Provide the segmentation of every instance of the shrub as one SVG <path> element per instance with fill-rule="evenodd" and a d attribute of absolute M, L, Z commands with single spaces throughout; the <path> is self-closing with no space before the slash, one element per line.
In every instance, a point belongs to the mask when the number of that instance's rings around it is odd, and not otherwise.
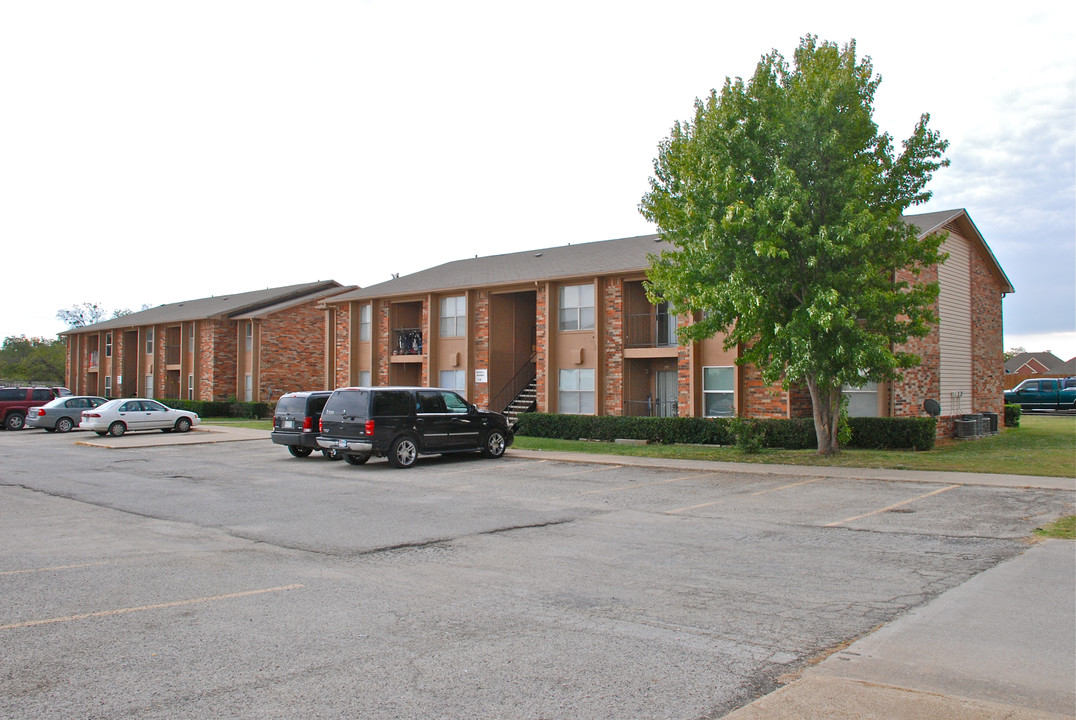
<path fill-rule="evenodd" d="M 1019 427 L 1022 413 L 1022 407 L 1017 404 L 1006 404 L 1004 407 L 1004 423 L 1006 427 Z"/>
<path fill-rule="evenodd" d="M 249 419 L 255 419 L 271 417 L 271 410 L 269 404 L 264 402 L 208 401 L 173 399 L 171 400 L 161 400 L 168 406 L 197 413 L 201 417 L 227 417 Z"/>
<path fill-rule="evenodd" d="M 640 439 L 663 444 L 682 443 L 718 445 L 736 444 L 742 448 L 817 449 L 813 418 L 781 419 L 693 418 L 679 417 L 669 418 L 569 415 L 546 413 L 525 413 L 519 417 L 517 435 L 571 440 L 588 439 L 611 441 L 618 439 Z M 872 449 L 905 449 L 928 450 L 934 447 L 936 423 L 935 418 L 849 418 L 848 423 L 852 435 L 846 447 Z"/>

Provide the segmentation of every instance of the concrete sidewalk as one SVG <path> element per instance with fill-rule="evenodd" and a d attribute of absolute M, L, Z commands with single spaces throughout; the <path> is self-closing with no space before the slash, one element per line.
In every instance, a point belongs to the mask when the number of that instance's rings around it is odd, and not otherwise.
<path fill-rule="evenodd" d="M 941 718 L 952 720 L 1008 720 L 1076 718 L 1076 542 L 1052 539 L 1035 545 L 1020 556 L 976 576 L 833 655 L 790 684 L 726 716 L 726 720 L 787 720 L 805 718 L 856 718 L 862 720 L 913 720 Z"/>
<path fill-rule="evenodd" d="M 212 443 L 257 440 L 270 440 L 270 431 L 220 425 L 200 425 L 185 433 L 163 433 L 159 431 L 141 431 L 129 433 L 119 437 L 100 436 L 87 432 L 80 432 L 81 438 L 75 443 L 79 445 L 111 449 L 125 449 L 164 446 L 205 444 Z"/>

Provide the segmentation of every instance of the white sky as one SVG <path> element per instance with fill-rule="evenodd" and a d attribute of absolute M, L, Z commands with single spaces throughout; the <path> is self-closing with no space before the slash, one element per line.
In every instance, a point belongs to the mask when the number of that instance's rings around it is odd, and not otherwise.
<path fill-rule="evenodd" d="M 325 279 L 366 286 L 450 260 L 654 232 L 637 211 L 659 143 L 676 120 L 690 117 L 694 101 L 730 76 L 750 76 L 761 55 L 775 47 L 788 57 L 807 32 L 842 44 L 853 38 L 884 78 L 876 100 L 876 121 L 898 141 L 910 135 L 921 111 L 950 143 L 952 166 L 936 175 L 934 200 L 910 213 L 965 207 L 1017 288 L 1004 302 L 1006 345 L 1076 357 L 1076 11 L 1062 2 L 903 5 L 831 3 L 617 2 L 308 2 L 193 0 L 182 3 L 0 0 L 0 246 L 5 270 L 0 335 L 50 336 L 64 329 L 54 314 L 81 302 L 98 302 L 110 311 Z"/>

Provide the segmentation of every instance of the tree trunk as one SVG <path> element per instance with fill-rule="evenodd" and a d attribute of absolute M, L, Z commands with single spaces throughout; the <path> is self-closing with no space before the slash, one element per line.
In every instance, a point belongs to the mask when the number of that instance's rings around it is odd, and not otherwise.
<path fill-rule="evenodd" d="M 807 377 L 807 383 L 812 401 L 812 406 L 818 447 L 817 454 L 826 456 L 837 454 L 839 450 L 837 439 L 839 416 L 840 387 L 820 386 L 815 377 Z"/>

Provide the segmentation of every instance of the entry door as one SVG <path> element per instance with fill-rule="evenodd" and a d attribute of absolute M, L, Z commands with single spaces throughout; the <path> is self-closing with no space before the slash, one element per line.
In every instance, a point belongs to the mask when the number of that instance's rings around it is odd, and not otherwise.
<path fill-rule="evenodd" d="M 655 391 L 656 405 L 654 415 L 661 417 L 674 417 L 678 415 L 677 407 L 678 401 L 678 372 L 674 370 L 656 371 L 655 378 Z"/>

